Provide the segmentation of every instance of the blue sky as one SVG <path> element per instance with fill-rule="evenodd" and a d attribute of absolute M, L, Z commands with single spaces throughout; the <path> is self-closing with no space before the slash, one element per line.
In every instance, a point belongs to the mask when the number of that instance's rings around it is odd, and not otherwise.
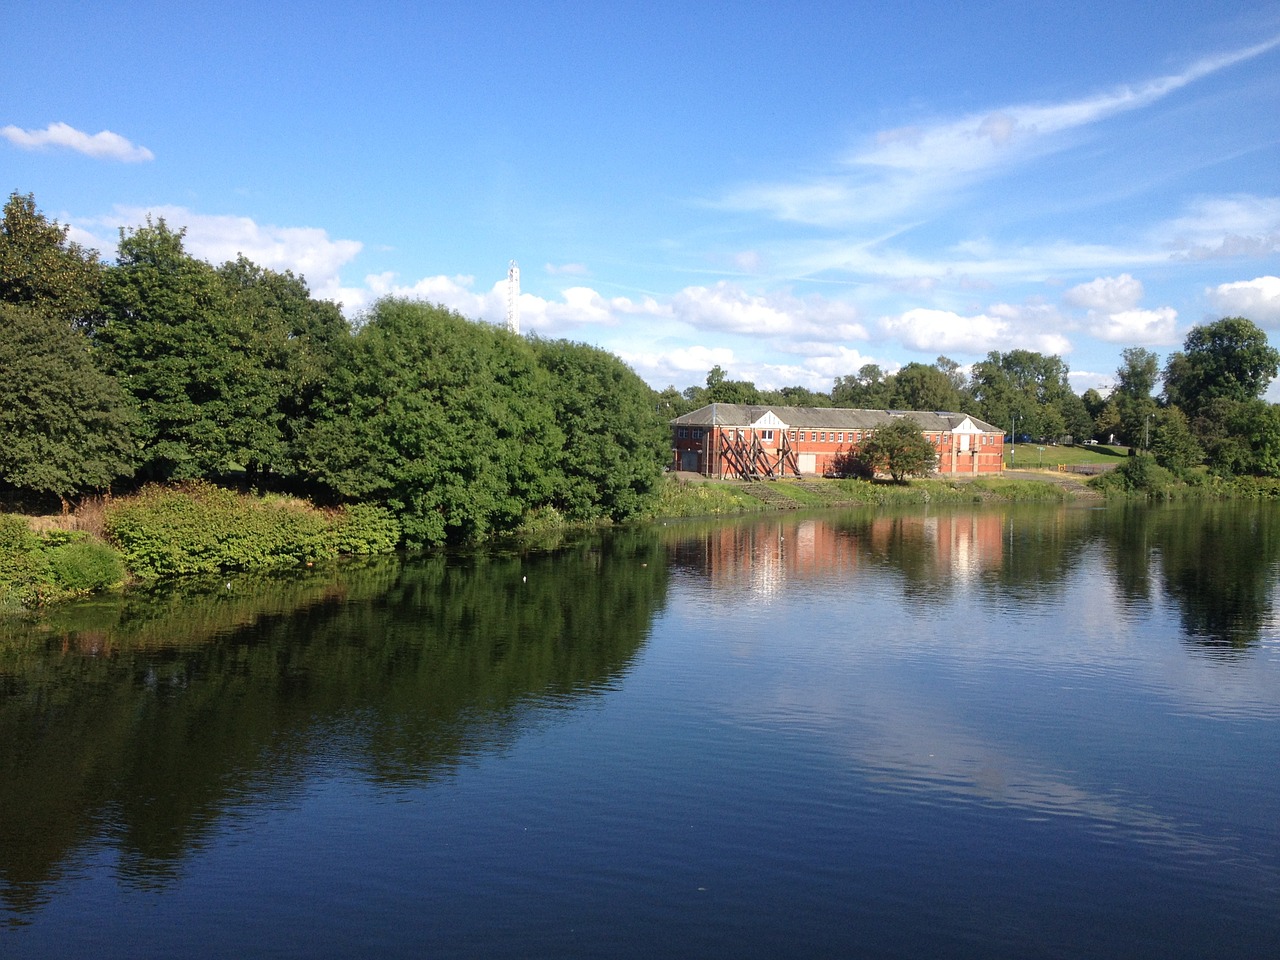
<path fill-rule="evenodd" d="M 315 294 L 341 301 L 351 317 L 383 294 L 419 296 L 499 324 L 505 316 L 507 261 L 520 262 L 522 329 L 597 344 L 620 355 L 654 386 L 700 384 L 713 363 L 764 388 L 796 384 L 823 389 L 870 361 L 888 370 L 943 354 L 966 365 L 994 350 L 1025 348 L 1063 356 L 1078 390 L 1110 384 L 1124 347 L 1144 346 L 1166 357 L 1193 325 L 1226 315 L 1245 314 L 1280 339 L 1280 2 L 846 3 L 388 3 L 76 3 L 18 0 L 7 7 L 0 54 L 0 188 L 34 194 L 41 209 L 109 258 L 119 229 L 153 214 L 187 227 L 188 251 L 217 263 L 242 252 L 260 264 L 305 274 Z"/>

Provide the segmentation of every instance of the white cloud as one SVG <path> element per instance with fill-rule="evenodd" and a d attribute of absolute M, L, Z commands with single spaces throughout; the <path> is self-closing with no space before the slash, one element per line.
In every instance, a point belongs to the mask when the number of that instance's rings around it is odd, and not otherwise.
<path fill-rule="evenodd" d="M 996 303 L 984 313 L 964 315 L 948 310 L 915 307 L 900 314 L 880 318 L 880 329 L 912 349 L 930 353 L 941 352 L 983 353 L 1017 347 L 1049 354 L 1064 354 L 1071 350 L 1070 340 L 1052 330 L 1058 325 L 1051 309 L 1040 305 L 1020 306 Z"/>
<path fill-rule="evenodd" d="M 340 270 L 361 252 L 363 246 L 358 240 L 333 240 L 323 228 L 265 225 L 243 216 L 199 214 L 179 206 L 116 207 L 111 215 L 90 221 L 82 221 L 68 232 L 72 239 L 103 251 L 114 251 L 115 242 L 100 235 L 103 228 L 136 228 L 144 224 L 148 216 L 164 220 L 171 229 L 185 228 L 184 248 L 192 255 L 216 265 L 234 259 L 241 254 L 261 266 L 278 271 L 289 270 L 304 277 L 316 298 L 337 300 L 350 307 L 360 307 L 360 293 L 341 287 Z"/>
<path fill-rule="evenodd" d="M 1280 277 L 1268 275 L 1249 280 L 1222 284 L 1207 291 L 1207 297 L 1216 309 L 1224 315 L 1243 316 L 1263 327 L 1280 328 Z"/>
<path fill-rule="evenodd" d="M 805 337 L 828 342 L 866 338 L 866 330 L 857 320 L 857 310 L 853 305 L 818 297 L 799 298 L 782 291 L 764 295 L 752 294 L 729 282 L 722 281 L 711 287 L 695 286 L 684 288 L 671 299 L 672 316 L 700 330 L 713 330 L 747 336 L 772 338 Z"/>
<path fill-rule="evenodd" d="M 1126 273 L 1116 277 L 1103 277 L 1072 287 L 1063 294 L 1063 302 L 1070 306 L 1085 308 L 1087 312 L 1085 326 L 1089 334 L 1106 342 L 1145 346 L 1166 345 L 1176 342 L 1177 310 L 1167 306 L 1154 309 L 1139 308 L 1145 290 L 1141 281 Z"/>
<path fill-rule="evenodd" d="M 1103 314 L 1091 314 L 1087 332 L 1105 342 L 1144 346 L 1170 345 L 1177 342 L 1177 311 L 1169 306 L 1155 309 L 1132 309 Z"/>
<path fill-rule="evenodd" d="M 119 134 L 106 130 L 93 135 L 78 130 L 65 123 L 56 122 L 41 130 L 27 130 L 11 125 L 0 128 L 0 135 L 18 147 L 25 149 L 61 148 L 68 149 L 99 159 L 115 160 L 128 163 L 154 160 L 154 154 L 147 148 L 134 144 Z"/>
<path fill-rule="evenodd" d="M 1136 86 L 1123 86 L 1092 96 L 1051 104 L 1007 105 L 949 120 L 881 131 L 865 146 L 853 152 L 833 171 L 799 182 L 748 184 L 724 197 L 722 205 L 731 209 L 763 212 L 777 219 L 830 227 L 883 221 L 916 210 L 926 210 L 949 192 L 1015 162 L 1054 151 L 1066 143 L 1059 135 L 1151 104 L 1201 78 L 1280 46 L 1280 37 L 1273 37 L 1260 44 L 1198 61 L 1180 73 L 1153 79 Z"/>
<path fill-rule="evenodd" d="M 718 365 L 727 370 L 732 370 L 737 359 L 731 348 L 692 345 L 672 348 L 660 351 L 634 351 L 622 349 L 614 351 L 643 378 L 650 384 L 660 389 L 664 385 L 671 384 L 682 387 L 692 384 L 702 385 L 707 371 Z M 735 380 L 739 378 L 736 374 L 731 374 Z"/>
<path fill-rule="evenodd" d="M 1070 305 L 1109 313 L 1132 309 L 1140 303 L 1144 293 L 1143 283 L 1126 273 L 1116 277 L 1100 277 L 1087 283 L 1077 285 L 1066 292 L 1063 296 L 1063 300 Z"/>
<path fill-rule="evenodd" d="M 591 288 L 578 286 L 562 290 L 558 301 L 525 292 L 520 293 L 520 324 L 523 332 L 537 332 L 554 336 L 569 334 L 573 328 L 585 325 L 614 327 L 633 316 L 666 316 L 670 311 L 650 298 L 636 301 L 623 297 L 607 298 Z M 443 305 L 467 317 L 497 324 L 506 322 L 506 279 L 497 280 L 487 291 L 477 292 L 474 288 L 475 278 L 471 276 L 434 276 L 422 278 L 410 284 L 397 283 L 394 273 L 384 273 L 365 277 L 365 287 L 354 291 L 358 299 L 345 299 L 344 303 L 362 308 L 382 297 L 390 296 L 422 300 Z"/>

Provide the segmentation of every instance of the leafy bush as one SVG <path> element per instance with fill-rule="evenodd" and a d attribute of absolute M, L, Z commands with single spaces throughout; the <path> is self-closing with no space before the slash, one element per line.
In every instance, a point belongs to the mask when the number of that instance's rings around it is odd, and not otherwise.
<path fill-rule="evenodd" d="M 350 504 L 330 514 L 329 542 L 335 555 L 374 555 L 392 552 L 399 545 L 402 535 L 401 525 L 392 513 L 385 508 L 374 504 Z"/>
<path fill-rule="evenodd" d="M 1173 473 L 1157 464 L 1151 456 L 1132 456 L 1115 469 L 1094 479 L 1090 483 L 1109 495 L 1159 497 L 1169 497 L 1180 484 Z"/>
<path fill-rule="evenodd" d="M 122 560 L 110 546 L 90 539 L 83 533 L 54 530 L 41 537 L 32 532 L 25 517 L 3 514 L 0 518 L 0 607 L 14 608 L 36 606 L 46 602 L 85 594 L 120 585 L 126 576 Z"/>
<path fill-rule="evenodd" d="M 51 575 L 49 560 L 42 550 L 39 538 L 31 531 L 24 517 L 6 514 L 0 516 L 0 601 L 5 606 L 24 606 L 38 601 L 40 585 L 49 582 Z"/>
<path fill-rule="evenodd" d="M 293 565 L 349 554 L 367 554 L 391 551 L 399 541 L 400 526 L 387 510 L 373 505 L 356 505 L 325 513 L 302 501 L 285 498 L 265 499 L 242 495 L 202 482 L 193 482 L 177 487 L 149 486 L 132 498 L 115 501 L 107 510 L 105 526 L 110 538 L 120 548 L 131 571 L 142 579 L 237 569 L 258 569 Z"/>
<path fill-rule="evenodd" d="M 80 535 L 80 539 L 60 544 L 46 550 L 54 581 L 59 587 L 71 593 L 82 594 L 120 586 L 126 578 L 125 568 L 118 553 L 106 544 L 88 539 Z"/>

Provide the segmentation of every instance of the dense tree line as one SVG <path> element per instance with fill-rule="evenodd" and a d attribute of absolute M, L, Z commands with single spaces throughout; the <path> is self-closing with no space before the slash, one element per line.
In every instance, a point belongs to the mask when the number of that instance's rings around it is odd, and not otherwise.
<path fill-rule="evenodd" d="M 873 363 L 835 380 L 829 393 L 798 386 L 763 391 L 715 366 L 702 385 L 653 393 L 618 357 L 584 344 L 516 337 L 438 306 L 393 299 L 378 302 L 353 328 L 335 304 L 312 297 L 303 277 L 262 268 L 242 256 L 216 267 L 186 253 L 183 233 L 158 220 L 121 233 L 114 263 L 69 240 L 67 230 L 38 211 L 33 196 L 13 193 L 0 219 L 0 486 L 68 499 L 127 483 L 209 479 L 306 491 L 323 501 L 381 503 L 397 512 L 411 545 L 461 541 L 531 523 L 630 518 L 641 512 L 655 490 L 669 445 L 665 421 L 708 402 L 956 411 L 973 414 L 1019 437 L 1054 440 L 1112 439 L 1144 452 L 1175 473 L 1203 463 L 1218 474 L 1280 475 L 1280 409 L 1261 398 L 1280 367 L 1280 355 L 1256 325 L 1239 316 L 1196 327 L 1165 363 L 1144 347 L 1124 349 L 1113 391 L 1073 393 L 1063 359 L 1025 350 L 993 351 L 966 370 L 946 356 L 888 373 Z"/>
<path fill-rule="evenodd" d="M 617 357 L 584 344 L 517 337 L 435 305 L 391 299 L 378 302 L 354 328 L 335 304 L 313 298 L 303 278 L 258 266 L 242 256 L 215 268 L 184 250 L 184 234 L 160 220 L 121 233 L 114 264 L 68 240 L 68 230 L 40 214 L 32 195 L 12 194 L 0 220 L 0 483 L 12 490 L 71 498 L 125 483 L 203 479 L 304 490 L 323 500 L 382 503 L 396 511 L 411 545 L 459 541 L 541 520 L 624 520 L 641 512 L 656 487 L 669 442 L 654 392 Z"/>
<path fill-rule="evenodd" d="M 1068 365 L 1060 358 L 1020 349 L 991 352 L 965 374 L 958 363 L 942 355 L 933 365 L 912 362 L 889 374 L 876 364 L 865 364 L 855 373 L 836 378 L 829 395 L 797 386 L 762 392 L 750 381 L 734 380 L 718 365 L 707 374 L 705 387 L 667 388 L 657 398 L 664 416 L 671 418 L 710 402 L 773 405 L 960 412 L 974 415 L 1021 439 L 1076 443 L 1094 439 L 1128 446 L 1178 475 L 1202 464 L 1218 475 L 1280 476 L 1280 405 L 1268 404 L 1262 396 L 1280 370 L 1280 353 L 1269 344 L 1266 333 L 1246 318 L 1232 317 L 1192 328 L 1181 350 L 1170 354 L 1162 370 L 1158 354 L 1141 347 L 1124 348 L 1114 388 L 1105 396 L 1093 388 L 1078 396 L 1070 387 Z"/>

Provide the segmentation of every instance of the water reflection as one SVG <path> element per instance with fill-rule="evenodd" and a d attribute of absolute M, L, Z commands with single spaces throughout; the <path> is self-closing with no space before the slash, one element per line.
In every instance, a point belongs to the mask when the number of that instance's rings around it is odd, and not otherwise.
<path fill-rule="evenodd" d="M 245 577 L 61 609 L 31 628 L 8 624 L 0 642 L 0 899 L 21 915 L 43 900 L 51 883 L 92 837 L 116 847 L 124 879 L 144 885 L 165 882 L 221 815 L 235 806 L 286 801 L 316 770 L 338 768 L 383 785 L 431 781 L 475 755 L 499 748 L 558 703 L 577 701 L 611 687 L 628 667 L 666 596 L 665 557 L 652 534 L 631 531 L 548 554 L 391 559 L 294 576 Z"/>
<path fill-rule="evenodd" d="M 388 955 L 622 955 L 638 941 L 607 939 L 623 929 L 654 936 L 653 953 L 751 955 L 805 936 L 834 954 L 861 955 L 848 910 L 891 945 L 907 930 L 930 929 L 937 956 L 959 942 L 989 946 L 973 916 L 973 890 L 981 888 L 993 917 L 1013 916 L 1029 930 L 1080 928 L 1060 910 L 1063 896 L 1090 903 L 1114 946 L 1136 916 L 1187 894 L 1203 933 L 1234 903 L 1246 915 L 1237 946 L 1255 943 L 1280 885 L 1274 762 L 1280 706 L 1273 595 L 1280 550 L 1274 507 L 1213 504 L 1191 508 L 1036 508 L 834 513 L 660 527 L 568 542 L 556 550 L 388 560 L 316 574 L 219 582 L 53 611 L 48 619 L 0 632 L 0 911 L 32 955 L 92 914 L 81 875 L 120 880 L 121 931 L 135 930 L 160 913 L 198 939 L 239 904 L 263 901 L 256 930 L 299 953 L 320 953 L 334 904 L 376 932 Z M 322 905 L 302 923 L 260 893 L 312 882 L 294 840 L 313 836 L 311 849 L 359 863 L 359 877 L 302 891 Z M 243 954 L 246 940 L 233 930 L 206 947 L 207 955 Z M 428 904 L 439 923 L 396 930 Z M 1061 935 L 1044 952 L 1080 956 Z M 249 890 L 224 891 L 228 868 Z M 933 923 L 918 924 L 921 901 L 937 912 Z M 1001 941 L 990 955 L 1023 955 Z"/>
<path fill-rule="evenodd" d="M 1174 507 L 1129 505 L 1100 509 L 1075 505 L 888 515 L 867 511 L 813 518 L 780 518 L 667 528 L 673 566 L 701 575 L 716 590 L 764 599 L 809 581 L 829 582 L 877 569 L 897 579 L 906 603 L 935 604 L 966 590 L 981 589 L 996 605 L 1042 605 L 1059 601 L 1082 570 L 1106 575 L 1117 598 L 1132 613 L 1142 613 L 1167 597 L 1178 605 L 1186 641 L 1219 651 L 1244 650 L 1259 643 L 1272 620 L 1275 588 L 1280 567 L 1280 512 L 1269 505 L 1207 503 Z"/>

